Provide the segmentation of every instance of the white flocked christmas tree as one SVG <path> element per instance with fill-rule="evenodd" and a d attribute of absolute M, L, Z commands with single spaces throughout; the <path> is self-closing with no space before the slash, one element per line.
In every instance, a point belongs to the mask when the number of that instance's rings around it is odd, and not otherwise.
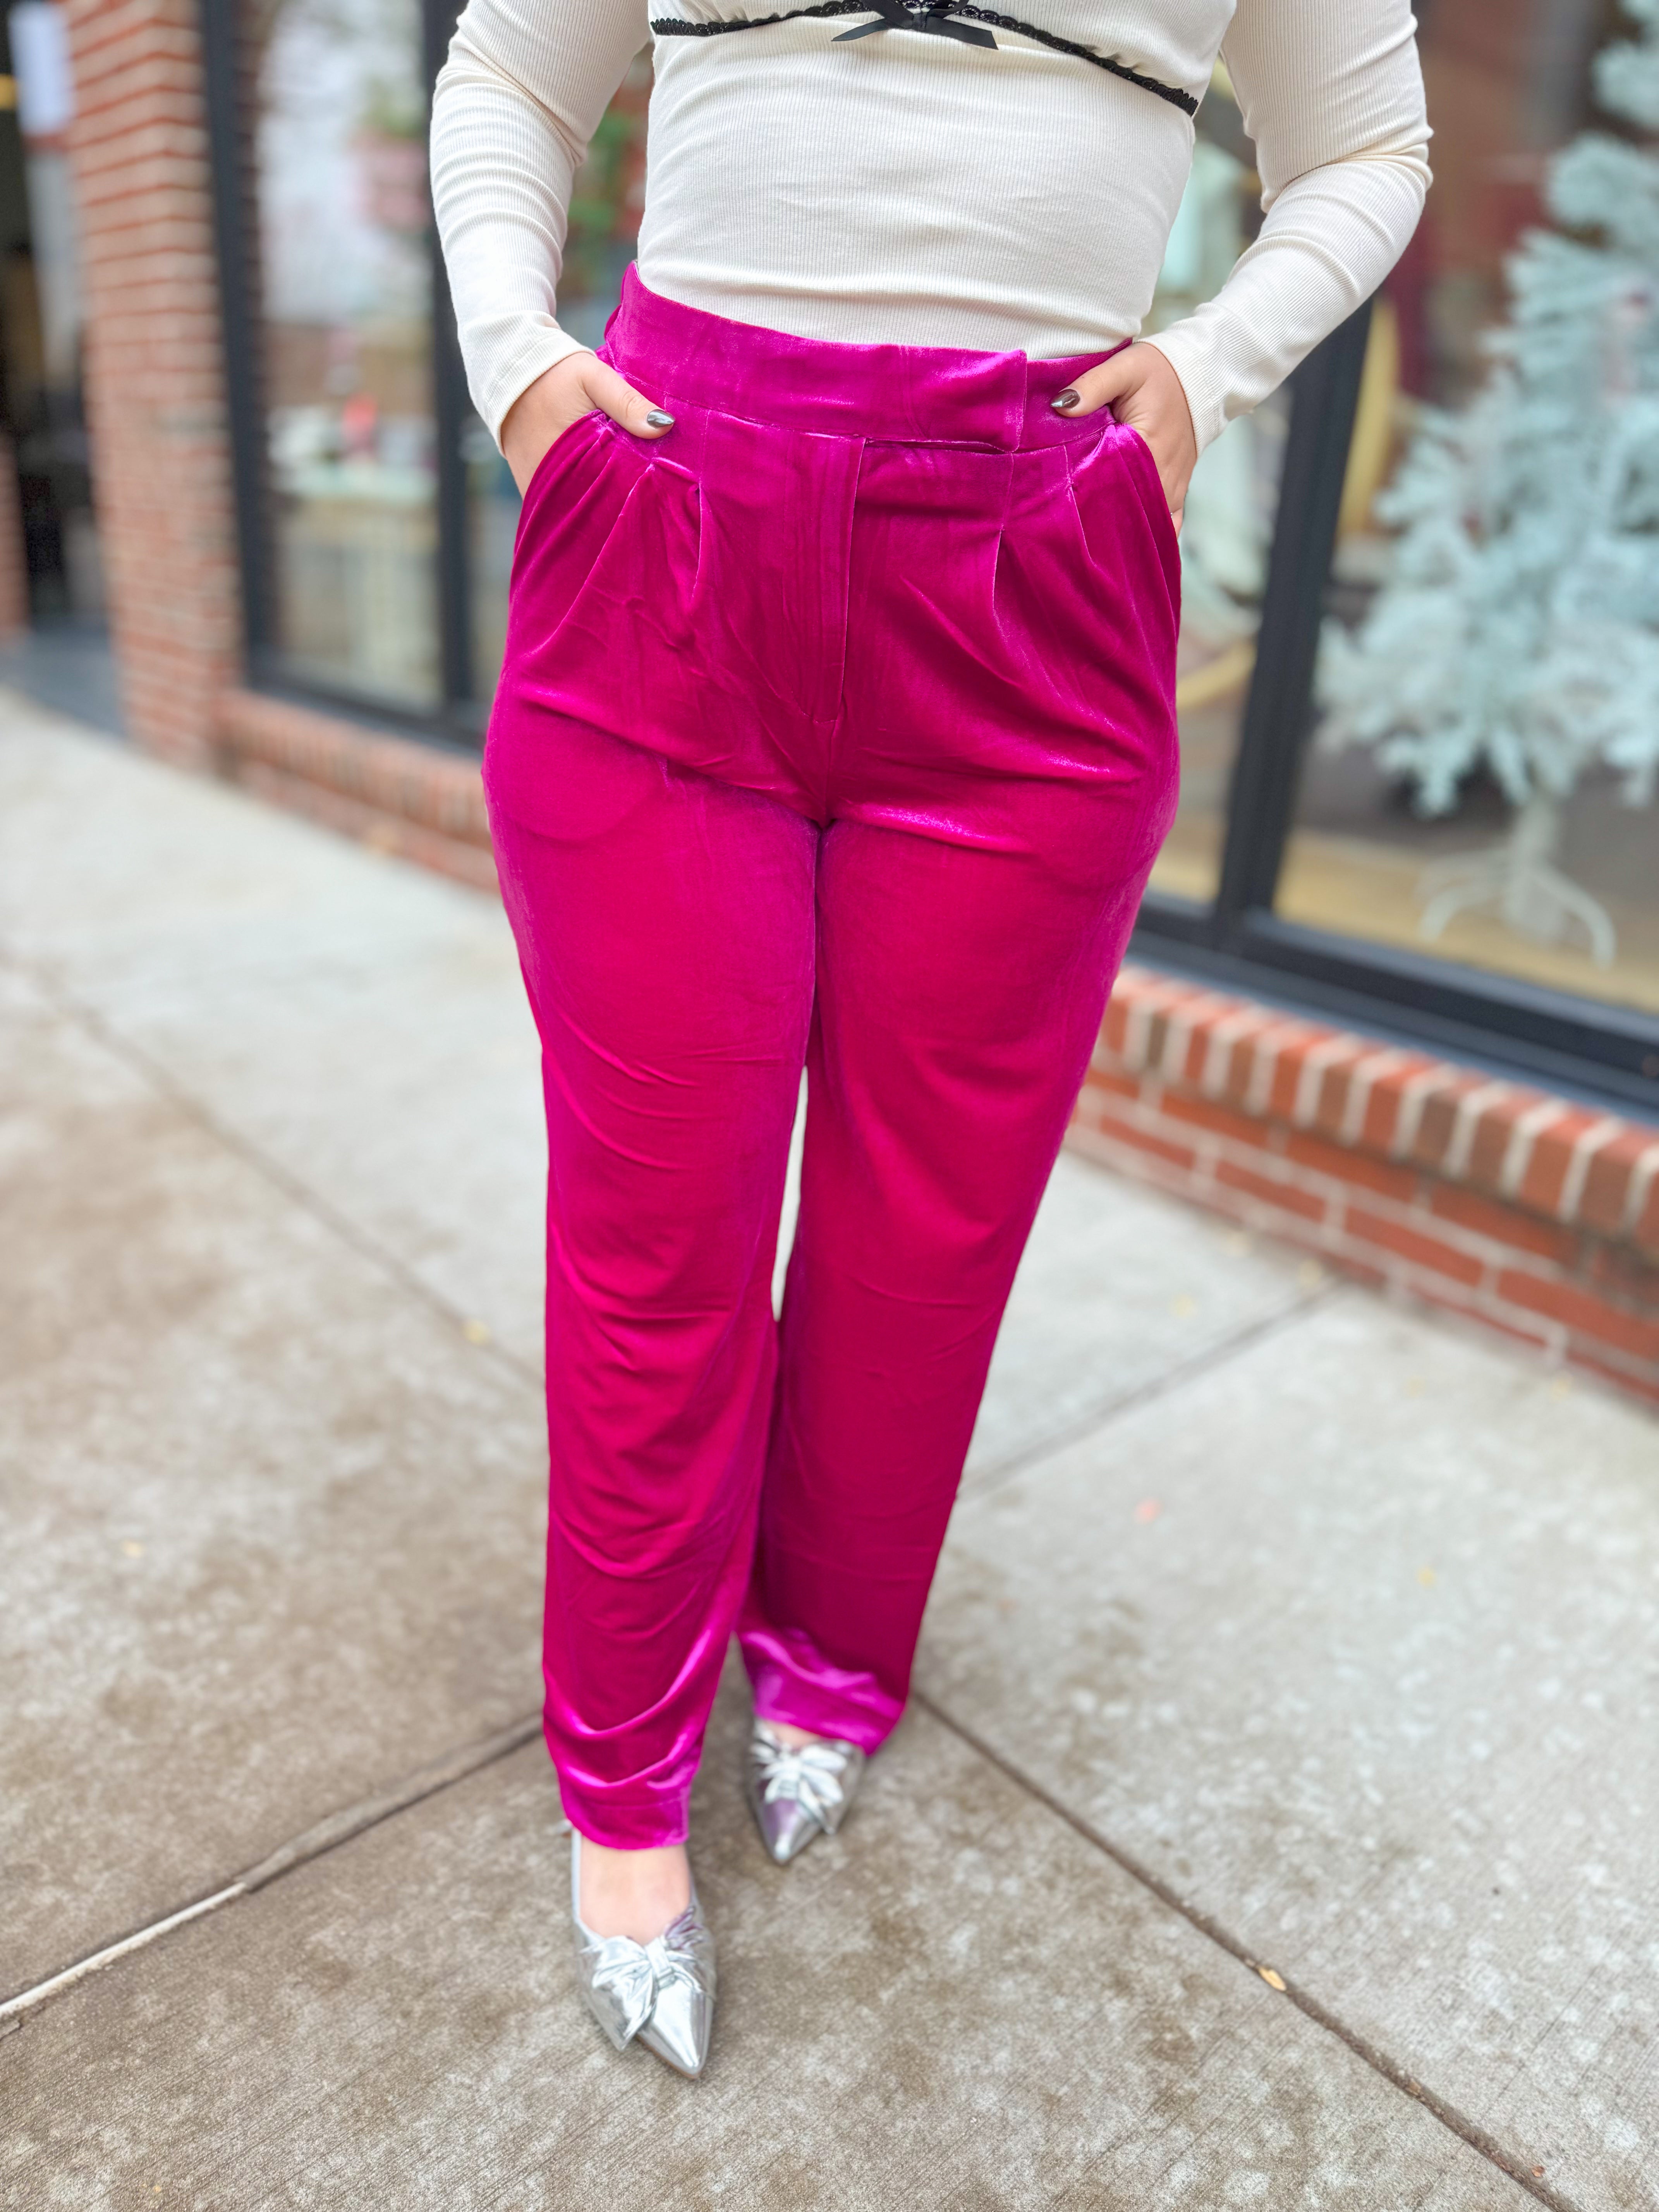
<path fill-rule="evenodd" d="M 1433 938 L 1458 911 L 1495 911 L 1513 928 L 1543 942 L 1582 941 L 1603 965 L 1615 956 L 1614 927 L 1600 903 L 1554 866 L 1561 804 L 1593 765 L 1613 771 L 1629 805 L 1650 805 L 1659 781 L 1659 0 L 1624 0 L 1637 33 L 1595 56 L 1593 88 L 1600 108 L 1636 127 L 1635 137 L 1588 130 L 1551 162 L 1544 199 L 1558 228 L 1528 231 L 1509 259 L 1510 319 L 1485 339 L 1494 365 L 1479 396 L 1462 410 L 1424 410 L 1404 461 L 1376 504 L 1379 520 L 1397 528 L 1388 577 L 1356 631 L 1328 623 L 1321 655 L 1322 745 L 1371 744 L 1385 770 L 1408 781 L 1421 814 L 1450 813 L 1468 776 L 1484 767 L 1516 809 L 1508 836 L 1497 847 L 1442 861 L 1423 878 L 1422 933 Z"/>

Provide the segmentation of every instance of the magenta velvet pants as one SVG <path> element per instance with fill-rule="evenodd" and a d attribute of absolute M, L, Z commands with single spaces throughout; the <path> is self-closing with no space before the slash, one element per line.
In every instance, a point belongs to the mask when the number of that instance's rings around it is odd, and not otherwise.
<path fill-rule="evenodd" d="M 515 557 L 507 647 L 484 763 L 496 855 L 543 1049 L 549 1146 L 547 1382 L 550 1470 L 545 1632 L 546 1734 L 570 1818 L 584 1835 L 625 1848 L 680 1841 L 707 1717 L 734 1626 L 762 1715 L 876 1748 L 902 1713 L 920 1626 L 1006 1297 L 1175 798 L 1178 549 L 1150 451 L 1106 414 L 1067 421 L 1048 404 L 1088 362 L 798 340 L 663 301 L 630 276 L 605 355 L 676 422 L 660 443 L 641 443 L 594 412 L 557 440 L 528 488 Z M 787 1158 L 802 1066 L 809 1093 L 801 1207 L 780 1324 L 769 1295 Z"/>

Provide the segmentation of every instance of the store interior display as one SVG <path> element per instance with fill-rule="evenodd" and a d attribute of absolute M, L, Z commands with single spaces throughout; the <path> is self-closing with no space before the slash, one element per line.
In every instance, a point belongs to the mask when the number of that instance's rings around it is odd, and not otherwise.
<path fill-rule="evenodd" d="M 1559 866 L 1564 808 L 1587 777 L 1607 770 L 1626 806 L 1651 806 L 1659 779 L 1659 153 L 1595 129 L 1582 133 L 1549 164 L 1543 199 L 1558 228 L 1529 229 L 1508 260 L 1509 315 L 1485 337 L 1494 369 L 1476 398 L 1461 409 L 1425 409 L 1394 481 L 1375 502 L 1378 520 L 1395 532 L 1381 585 L 1357 629 L 1328 619 L 1321 684 L 1325 750 L 1367 744 L 1425 817 L 1452 816 L 1473 779 L 1486 776 L 1512 809 L 1509 830 L 1496 843 L 1429 863 L 1419 880 L 1420 935 L 1437 941 L 1459 914 L 1496 914 L 1510 931 L 1546 946 L 1579 943 L 1602 969 L 1614 965 L 1619 934 L 1609 905 Z M 1639 36 L 1612 44 L 1596 58 L 1593 82 L 1607 114 L 1650 134 L 1659 131 L 1659 4 L 1628 0 Z"/>

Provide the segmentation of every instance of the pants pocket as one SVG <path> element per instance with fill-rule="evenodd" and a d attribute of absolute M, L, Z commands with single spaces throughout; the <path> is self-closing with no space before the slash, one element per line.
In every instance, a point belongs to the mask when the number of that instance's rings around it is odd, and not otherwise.
<path fill-rule="evenodd" d="M 507 660 L 543 655 L 553 649 L 573 623 L 617 621 L 627 634 L 605 638 L 607 648 L 622 650 L 642 642 L 633 632 L 672 629 L 676 609 L 684 611 L 695 588 L 701 532 L 700 489 L 691 472 L 642 446 L 600 414 L 597 430 L 584 434 L 586 417 L 557 440 L 531 481 L 520 524 L 513 564 Z"/>
<path fill-rule="evenodd" d="M 1181 603 L 1181 559 L 1179 544 L 1155 458 L 1145 438 L 1133 428 L 1110 421 L 1097 441 L 1079 455 L 1068 455 L 1071 494 L 1085 550 L 1096 567 L 1120 574 L 1135 557 L 1130 544 L 1138 538 L 1142 563 L 1148 561 L 1161 578 L 1178 629 Z"/>
<path fill-rule="evenodd" d="M 529 486 L 514 555 L 506 646 L 491 724 L 490 750 L 501 757 L 533 743 L 535 720 L 549 712 L 659 750 L 697 682 L 697 593 L 702 534 L 702 493 L 696 474 L 600 416 L 592 429 L 580 422 L 556 443 Z"/>

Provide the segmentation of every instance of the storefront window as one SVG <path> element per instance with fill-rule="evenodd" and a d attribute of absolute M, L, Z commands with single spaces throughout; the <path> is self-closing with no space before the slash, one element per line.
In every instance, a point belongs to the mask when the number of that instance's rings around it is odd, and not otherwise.
<path fill-rule="evenodd" d="M 1206 903 L 1214 896 L 1219 875 L 1228 789 L 1255 655 L 1255 642 L 1274 525 L 1289 403 L 1282 393 L 1249 416 L 1233 422 L 1201 456 L 1186 502 L 1182 539 L 1183 608 L 1176 693 L 1181 729 L 1182 791 L 1179 815 L 1152 878 L 1154 890 Z M 1193 169 L 1170 240 L 1146 331 L 1163 330 L 1213 295 L 1259 228 L 1261 183 L 1226 72 L 1219 68 L 1200 112 Z"/>
<path fill-rule="evenodd" d="M 1659 187 L 1659 35 L 1609 0 L 1540 0 L 1526 10 L 1437 0 L 1424 26 L 1437 179 L 1417 240 L 1375 307 L 1325 616 L 1314 729 L 1276 904 L 1284 919 L 1632 1006 L 1659 1012 L 1659 268 L 1645 212 Z"/>
<path fill-rule="evenodd" d="M 421 15 L 417 0 L 267 0 L 248 12 L 255 97 L 255 155 L 258 204 L 256 295 L 264 412 L 273 646 L 284 672 L 336 691 L 422 711 L 441 702 L 431 276 Z"/>

